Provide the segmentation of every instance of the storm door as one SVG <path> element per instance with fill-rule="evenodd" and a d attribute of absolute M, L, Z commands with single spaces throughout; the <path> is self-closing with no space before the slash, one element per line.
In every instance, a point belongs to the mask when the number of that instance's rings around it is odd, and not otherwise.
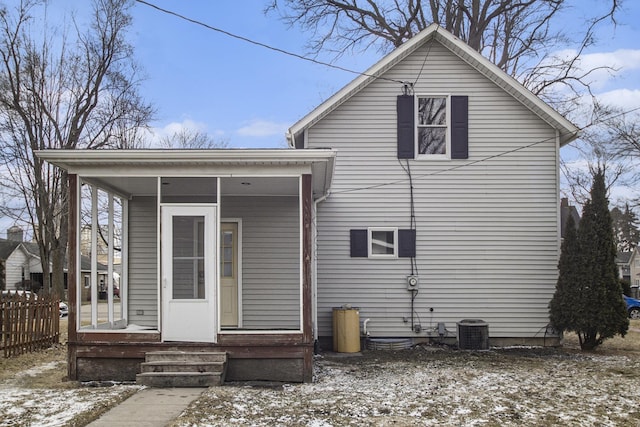
<path fill-rule="evenodd" d="M 163 309 L 162 320 L 162 341 L 182 341 L 215 342 L 216 320 L 216 252 L 216 208 L 212 206 L 162 206 L 162 305 Z"/>

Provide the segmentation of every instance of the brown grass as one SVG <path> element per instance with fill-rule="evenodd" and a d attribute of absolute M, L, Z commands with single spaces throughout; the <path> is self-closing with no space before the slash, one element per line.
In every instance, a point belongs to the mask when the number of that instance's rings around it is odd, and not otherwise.
<path fill-rule="evenodd" d="M 630 356 L 640 356 L 640 319 L 631 319 L 628 333 L 624 337 L 618 336 L 605 340 L 603 344 L 590 353 L 608 355 L 615 355 L 624 354 Z M 563 346 L 568 351 L 573 350 L 580 351 L 579 339 L 575 333 L 566 333 L 564 337 Z"/>
<path fill-rule="evenodd" d="M 20 386 L 27 388 L 70 388 L 67 380 L 66 359 L 67 353 L 68 323 L 67 319 L 60 319 L 60 343 L 55 345 L 50 348 L 9 358 L 4 358 L 0 357 L 0 381 L 5 381 L 11 379 L 15 379 L 16 372 L 22 371 L 49 363 L 58 362 L 56 369 L 49 370 L 41 375 L 20 379 L 21 383 Z M 23 382 L 28 382 L 28 384 L 23 384 Z"/>

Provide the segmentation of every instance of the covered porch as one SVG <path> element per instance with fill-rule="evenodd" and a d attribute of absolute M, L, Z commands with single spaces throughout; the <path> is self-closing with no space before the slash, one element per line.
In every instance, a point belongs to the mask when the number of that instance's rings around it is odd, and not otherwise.
<path fill-rule="evenodd" d="M 39 152 L 40 157 L 69 172 L 69 378 L 80 380 L 133 380 L 147 352 L 162 350 L 220 351 L 228 353 L 228 379 L 236 380 L 310 381 L 312 377 L 313 334 L 312 229 L 315 201 L 329 194 L 336 153 L 330 150 L 84 150 Z M 81 256 L 91 257 L 92 271 L 84 280 L 80 265 Z M 107 266 L 106 283 L 98 274 L 99 263 Z"/>

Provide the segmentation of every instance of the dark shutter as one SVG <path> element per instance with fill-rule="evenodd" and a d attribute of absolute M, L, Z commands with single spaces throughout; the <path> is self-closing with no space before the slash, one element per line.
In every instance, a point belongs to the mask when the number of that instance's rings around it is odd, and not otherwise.
<path fill-rule="evenodd" d="M 400 159 L 413 159 L 415 156 L 415 132 L 414 97 L 411 95 L 399 95 L 397 98 L 397 157 Z"/>
<path fill-rule="evenodd" d="M 451 159 L 468 159 L 468 96 L 452 96 L 451 99 Z"/>
<path fill-rule="evenodd" d="M 416 257 L 416 230 L 410 229 L 399 229 L 398 232 L 398 257 Z"/>
<path fill-rule="evenodd" d="M 351 257 L 368 257 L 368 232 L 366 229 L 362 230 L 356 229 L 352 229 L 350 232 L 350 249 Z"/>

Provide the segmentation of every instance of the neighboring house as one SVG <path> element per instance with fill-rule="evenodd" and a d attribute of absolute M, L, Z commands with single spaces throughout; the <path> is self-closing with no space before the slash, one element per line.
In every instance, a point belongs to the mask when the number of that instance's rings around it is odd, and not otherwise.
<path fill-rule="evenodd" d="M 632 288 L 640 288 L 640 252 L 637 245 L 632 252 L 629 258 L 629 271 L 630 283 Z"/>
<path fill-rule="evenodd" d="M 575 206 L 569 204 L 568 198 L 561 198 L 561 235 L 563 239 L 566 231 L 566 223 L 569 217 L 573 217 L 574 222 L 576 229 L 579 225 L 581 219 L 580 215 Z"/>
<path fill-rule="evenodd" d="M 632 286 L 631 277 L 630 261 L 633 251 L 629 252 L 618 252 L 616 258 L 616 264 L 618 268 L 619 277 L 622 279 L 628 281 Z"/>
<path fill-rule="evenodd" d="M 73 379 L 132 379 L 147 352 L 162 349 L 223 350 L 229 355 L 229 379 L 311 381 L 314 343 L 330 348 L 333 308 L 349 304 L 358 308 L 372 338 L 404 337 L 426 342 L 430 337 L 455 339 L 457 321 L 480 318 L 488 323 L 492 344 L 546 344 L 559 341 L 548 328 L 548 304 L 555 290 L 561 233 L 558 168 L 560 147 L 576 137 L 577 128 L 464 43 L 438 27 L 431 26 L 387 56 L 293 126 L 288 135 L 293 150 L 184 150 L 42 151 L 37 155 L 69 172 L 70 194 L 70 269 L 69 376 Z M 112 206 L 122 206 L 122 314 L 102 323 L 74 315 L 79 295 L 79 211 L 93 202 L 82 198 L 81 184 L 103 190 L 110 200 L 109 222 L 118 217 Z"/>
<path fill-rule="evenodd" d="M 19 246 L 20 242 L 10 240 L 0 239 L 0 261 L 2 264 L 2 276 L 0 279 L 2 283 L 1 289 L 6 290 L 15 289 L 16 282 L 21 282 L 24 278 L 22 270 L 14 268 L 17 265 L 21 265 L 21 261 L 17 258 L 23 253 L 19 252 L 16 252 L 16 248 Z"/>
<path fill-rule="evenodd" d="M 22 230 L 17 230 L 12 227 L 7 233 L 8 239 L 0 239 L 0 260 L 4 261 L 4 277 L 6 290 L 30 290 L 36 292 L 41 290 L 43 282 L 43 275 L 38 244 L 33 242 L 26 242 L 22 240 L 23 238 Z M 83 283 L 86 283 L 91 273 L 91 262 L 89 258 L 83 256 L 81 259 L 81 274 L 83 278 Z M 106 277 L 107 271 L 106 266 L 97 263 L 97 268 L 98 280 L 102 283 L 106 283 Z M 67 269 L 65 264 L 64 272 L 65 278 L 65 290 L 67 287 Z M 83 299 L 88 299 L 87 293 L 85 290 Z"/>

